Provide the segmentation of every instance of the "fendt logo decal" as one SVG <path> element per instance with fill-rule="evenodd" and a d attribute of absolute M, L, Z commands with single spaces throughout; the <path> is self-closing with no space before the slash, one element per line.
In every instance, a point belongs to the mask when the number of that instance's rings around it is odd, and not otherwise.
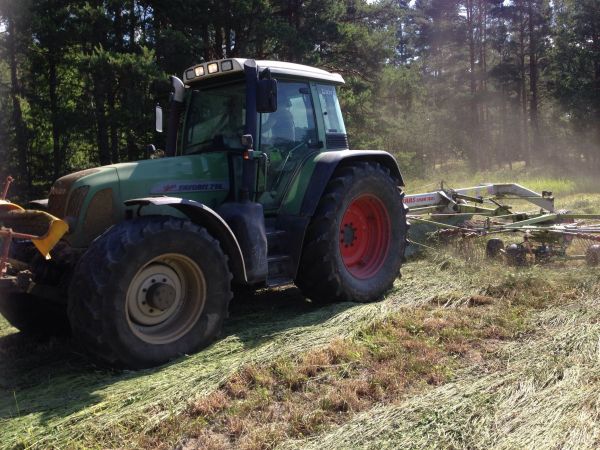
<path fill-rule="evenodd" d="M 164 194 L 173 193 L 192 192 L 225 191 L 229 191 L 229 184 L 227 180 L 190 180 L 185 182 L 177 181 L 171 181 L 161 182 L 153 186 L 150 193 L 153 194 Z"/>

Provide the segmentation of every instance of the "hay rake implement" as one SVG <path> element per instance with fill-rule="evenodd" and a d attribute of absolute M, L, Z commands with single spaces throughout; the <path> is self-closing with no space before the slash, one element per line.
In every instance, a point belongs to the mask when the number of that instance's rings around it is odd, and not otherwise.
<path fill-rule="evenodd" d="M 430 242 L 452 243 L 468 259 L 474 258 L 476 249 L 483 238 L 487 238 L 484 249 L 480 246 L 488 259 L 504 259 L 509 265 L 520 266 L 557 260 L 585 260 L 590 267 L 600 265 L 600 214 L 580 214 L 555 210 L 552 192 L 545 191 L 538 193 L 514 183 L 493 184 L 489 183 L 473 187 L 457 189 L 448 189 L 442 184 L 438 191 L 405 196 L 405 202 L 411 209 L 408 217 L 413 224 L 410 239 L 414 245 L 427 247 Z M 506 202 L 511 200 L 530 205 L 536 209 L 518 212 Z"/>

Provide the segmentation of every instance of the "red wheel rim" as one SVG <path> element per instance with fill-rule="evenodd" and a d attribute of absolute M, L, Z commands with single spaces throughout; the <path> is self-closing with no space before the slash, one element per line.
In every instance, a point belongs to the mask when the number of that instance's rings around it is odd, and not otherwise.
<path fill-rule="evenodd" d="M 339 246 L 342 260 L 347 270 L 355 277 L 359 279 L 368 279 L 375 275 L 383 265 L 389 251 L 391 228 L 389 214 L 380 199 L 369 194 L 356 197 L 346 209 L 341 222 L 339 232 Z"/>

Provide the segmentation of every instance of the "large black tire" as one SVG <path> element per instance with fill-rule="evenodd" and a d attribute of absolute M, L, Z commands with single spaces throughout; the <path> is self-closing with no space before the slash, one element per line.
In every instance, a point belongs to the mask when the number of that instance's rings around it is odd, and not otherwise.
<path fill-rule="evenodd" d="M 68 315 L 74 338 L 98 359 L 112 366 L 135 369 L 150 367 L 166 362 L 180 355 L 191 353 L 210 344 L 220 333 L 231 298 L 231 274 L 228 268 L 227 259 L 216 240 L 204 229 L 188 220 L 158 216 L 151 216 L 123 222 L 112 227 L 94 241 L 77 265 L 69 291 Z"/>
<path fill-rule="evenodd" d="M 64 305 L 55 304 L 49 300 L 40 298 L 30 294 L 19 292 L 4 292 L 0 294 L 0 314 L 13 326 L 25 334 L 39 337 L 60 336 L 64 336 L 68 335 L 70 330 Z"/>
<path fill-rule="evenodd" d="M 406 219 L 407 208 L 403 202 L 404 195 L 386 168 L 376 163 L 363 162 L 338 168 L 327 186 L 307 230 L 298 275 L 295 282 L 305 295 L 312 300 L 319 303 L 342 301 L 371 302 L 377 300 L 392 287 L 394 280 L 398 277 L 406 246 L 408 225 Z M 352 253 L 354 244 L 365 250 L 362 254 Z M 365 233 L 360 235 L 359 228 Z"/>

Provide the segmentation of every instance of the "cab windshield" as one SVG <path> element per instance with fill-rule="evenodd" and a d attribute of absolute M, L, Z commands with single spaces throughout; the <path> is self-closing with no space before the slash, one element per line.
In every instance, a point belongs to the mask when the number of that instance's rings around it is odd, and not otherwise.
<path fill-rule="evenodd" d="M 187 155 L 206 151 L 225 150 L 242 150 L 241 137 L 244 133 L 245 125 L 245 84 L 240 82 L 230 84 L 208 87 L 192 91 L 183 137 L 183 154 Z"/>

